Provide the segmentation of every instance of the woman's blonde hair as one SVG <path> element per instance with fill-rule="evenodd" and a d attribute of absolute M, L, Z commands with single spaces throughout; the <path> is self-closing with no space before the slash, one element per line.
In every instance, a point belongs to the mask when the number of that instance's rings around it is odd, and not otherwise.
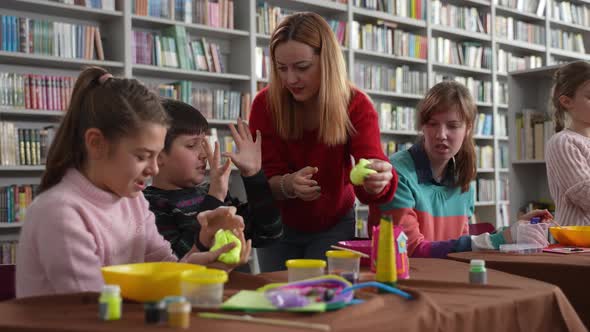
<path fill-rule="evenodd" d="M 468 192 L 470 184 L 476 177 L 476 157 L 473 138 L 473 124 L 477 114 L 477 109 L 474 101 L 467 88 L 461 84 L 455 81 L 444 81 L 433 86 L 427 93 L 425 97 L 420 103 L 418 109 L 418 122 L 421 129 L 431 118 L 433 114 L 449 110 L 456 106 L 460 117 L 466 124 L 468 130 L 461 147 L 455 158 L 456 163 L 455 168 L 457 179 L 457 185 L 461 187 L 462 192 Z"/>
<path fill-rule="evenodd" d="M 285 17 L 273 32 L 270 42 L 271 70 L 271 82 L 268 93 L 268 101 L 273 117 L 276 130 L 279 136 L 284 139 L 297 139 L 303 137 L 303 121 L 295 110 L 296 103 L 290 92 L 282 86 L 277 67 L 275 55 L 276 48 L 281 44 L 291 40 L 303 43 L 313 48 L 314 52 L 319 55 L 321 71 L 321 82 L 318 94 L 318 106 L 320 114 L 318 134 L 318 139 L 323 143 L 329 145 L 344 144 L 354 131 L 348 115 L 348 106 L 353 94 L 352 84 L 347 77 L 345 62 L 339 45 L 329 25 L 320 15 L 309 12 L 302 12 Z"/>
<path fill-rule="evenodd" d="M 581 86 L 590 81 L 590 63 L 583 61 L 577 61 L 568 64 L 560 68 L 554 75 L 554 85 L 552 93 L 552 102 L 554 110 L 553 116 L 555 123 L 555 131 L 558 132 L 564 129 L 566 117 L 567 109 L 564 108 L 559 99 L 562 96 L 573 98 L 577 89 Z"/>

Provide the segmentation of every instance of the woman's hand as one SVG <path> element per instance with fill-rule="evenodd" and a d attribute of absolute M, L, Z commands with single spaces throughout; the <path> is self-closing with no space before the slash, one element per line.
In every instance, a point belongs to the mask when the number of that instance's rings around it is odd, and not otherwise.
<path fill-rule="evenodd" d="M 237 128 L 231 123 L 229 126 L 233 139 L 236 144 L 238 152 L 224 152 L 223 155 L 232 161 L 240 171 L 243 176 L 248 177 L 255 175 L 261 170 L 261 134 L 259 130 L 257 130 L 255 142 L 250 131 L 244 121 L 238 117 Z"/>
<path fill-rule="evenodd" d="M 367 193 L 375 195 L 381 193 L 384 189 L 390 182 L 393 177 L 392 171 L 392 166 L 389 162 L 378 159 L 370 159 L 370 163 L 367 168 L 377 171 L 377 173 L 367 175 L 364 180 L 363 187 Z"/>
<path fill-rule="evenodd" d="M 284 189 L 289 196 L 295 195 L 296 197 L 306 201 L 313 201 L 321 196 L 321 188 L 316 181 L 311 178 L 318 172 L 318 168 L 307 166 L 294 173 L 286 175 L 283 183 Z"/>

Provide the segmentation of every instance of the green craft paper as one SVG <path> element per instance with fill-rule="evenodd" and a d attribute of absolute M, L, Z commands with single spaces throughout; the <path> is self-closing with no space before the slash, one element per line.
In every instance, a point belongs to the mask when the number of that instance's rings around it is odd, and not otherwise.
<path fill-rule="evenodd" d="M 217 250 L 227 244 L 234 242 L 236 245 L 234 248 L 227 252 L 222 254 L 218 257 L 218 261 L 227 264 L 236 264 L 240 262 L 240 258 L 241 248 L 242 247 L 241 242 L 237 236 L 230 230 L 219 229 L 215 234 L 214 243 L 210 250 L 211 251 Z"/>
<path fill-rule="evenodd" d="M 307 306 L 287 309 L 281 309 L 277 308 L 265 297 L 264 292 L 247 290 L 241 290 L 222 304 L 221 308 L 225 310 L 263 311 L 283 311 L 281 310 L 297 312 L 322 312 L 326 311 L 326 304 L 322 302 L 316 302 L 312 303 Z"/>

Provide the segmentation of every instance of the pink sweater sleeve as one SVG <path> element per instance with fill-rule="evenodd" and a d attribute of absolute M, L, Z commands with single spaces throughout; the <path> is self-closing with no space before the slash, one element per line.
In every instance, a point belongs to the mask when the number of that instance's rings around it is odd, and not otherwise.
<path fill-rule="evenodd" d="M 560 183 L 565 192 L 565 195 L 568 201 L 588 213 L 590 213 L 590 183 L 590 165 L 588 161 L 590 153 L 590 146 L 584 144 L 579 140 L 571 136 L 561 135 L 557 141 L 552 143 L 547 154 L 547 167 L 551 169 L 556 183 Z"/>
<path fill-rule="evenodd" d="M 49 207 L 37 209 L 37 211 L 44 211 L 43 220 L 52 220 L 52 222 L 37 222 L 38 231 L 34 232 L 38 235 L 34 240 L 39 251 L 39 258 L 48 280 L 55 293 L 62 293 L 86 291 L 100 291 L 104 282 L 100 270 L 102 266 L 99 258 L 96 252 L 97 248 L 93 235 L 86 227 L 79 213 L 72 208 L 63 208 L 57 209 Z"/>

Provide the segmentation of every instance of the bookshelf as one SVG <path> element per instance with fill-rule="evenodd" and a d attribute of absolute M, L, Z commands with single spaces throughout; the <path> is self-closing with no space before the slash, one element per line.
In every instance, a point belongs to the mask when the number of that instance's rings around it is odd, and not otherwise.
<path fill-rule="evenodd" d="M 114 10 L 96 9 L 45 0 L 1 0 L 0 4 L 1 14 L 75 24 L 87 24 L 99 27 L 104 48 L 105 60 L 67 58 L 44 54 L 0 51 L 0 73 L 37 74 L 75 77 L 84 65 L 99 65 L 111 70 L 114 74 L 137 78 L 152 87 L 181 81 L 190 82 L 193 89 L 209 88 L 235 91 L 253 97 L 261 86 L 268 83 L 268 77 L 258 77 L 257 49 L 269 46 L 269 29 L 259 29 L 259 6 L 280 7 L 290 12 L 303 10 L 319 12 L 325 19 L 346 23 L 348 37 L 343 39 L 342 48 L 350 78 L 365 90 L 375 103 L 379 112 L 382 103 L 393 109 L 399 106 L 399 114 L 410 114 L 406 109 L 415 107 L 427 89 L 445 76 L 458 78 L 477 90 L 479 84 L 490 92 L 477 99 L 478 112 L 492 116 L 491 132 L 476 136 L 476 145 L 493 147 L 493 166 L 478 169 L 478 179 L 491 181 L 495 197 L 479 200 L 476 209 L 479 220 L 503 225 L 508 201 L 512 210 L 519 205 L 519 194 L 512 189 L 522 187 L 513 177 L 515 169 L 543 168 L 538 161 L 527 164 L 516 162 L 500 163 L 500 148 L 513 150 L 513 110 L 520 91 L 505 87 L 519 75 L 508 76 L 513 71 L 578 59 L 590 59 L 590 55 L 554 47 L 552 43 L 552 28 L 580 34 L 585 50 L 590 50 L 589 25 L 552 15 L 554 0 L 549 1 L 542 11 L 511 8 L 508 0 L 476 0 L 420 1 L 419 12 L 406 14 L 403 8 L 394 8 L 391 13 L 358 6 L 365 1 L 355 0 L 336 1 L 324 0 L 234 0 L 233 28 L 207 24 L 195 18 L 188 21 L 175 20 L 164 17 L 138 15 L 133 10 L 134 0 L 114 0 Z M 146 63 L 134 63 L 134 32 L 157 33 L 172 27 L 182 27 L 190 40 L 204 38 L 218 45 L 220 58 L 226 69 L 222 72 L 216 72 L 158 66 Z M 426 40 L 411 54 L 407 46 L 383 53 L 374 47 L 351 46 L 351 28 L 354 22 L 364 25 L 381 26 L 383 22 L 390 22 L 389 27 L 417 40 Z M 489 49 L 484 63 L 473 66 L 463 62 L 437 58 L 430 44 L 434 38 L 448 41 Z M 0 121 L 11 121 L 17 125 L 38 128 L 57 123 L 61 117 L 60 112 L 12 107 L 0 105 Z M 373 65 L 391 68 L 394 74 L 415 82 L 410 86 L 380 88 L 359 84 L 361 66 L 370 71 Z M 455 22 L 433 22 L 433 3 L 476 10 L 482 22 L 482 26 L 470 25 L 469 30 Z M 536 43 L 506 35 L 496 28 L 499 16 L 543 28 L 542 43 Z M 0 186 L 38 183 L 43 166 L 1 166 Z M 390 126 L 381 132 L 384 144 L 395 141 L 397 146 L 406 146 L 414 142 L 418 134 L 406 115 L 400 126 Z M 1 228 L 0 241 L 15 238 L 19 228 Z M 500 116 L 508 117 L 509 129 L 503 133 L 496 130 Z M 511 183 L 511 198 L 497 195 L 506 180 Z M 230 120 L 211 120 L 211 127 L 222 130 Z M 589 8 L 590 2 L 576 0 L 571 3 Z M 366 208 L 358 207 L 359 216 L 366 216 Z M 501 91 L 509 91 L 510 98 L 500 98 Z M 192 0 L 193 5 L 202 0 Z M 427 47 L 432 52 L 423 52 Z"/>
<path fill-rule="evenodd" d="M 552 200 L 548 184 L 544 155 L 544 151 L 538 151 L 538 147 L 543 146 L 553 133 L 554 124 L 551 118 L 551 99 L 552 76 L 560 65 L 554 65 L 545 67 L 515 72 L 509 75 L 509 89 L 510 93 L 509 116 L 511 139 L 509 144 L 511 160 L 509 169 L 510 185 L 510 217 L 515 218 L 518 214 L 519 210 L 532 201 L 551 202 Z M 542 132 L 540 137 L 535 137 L 535 124 L 547 125 L 546 131 Z M 541 124 L 535 118 L 546 121 Z M 528 116 L 524 115 L 527 110 L 531 112 Z M 526 130 L 527 121 L 530 127 Z M 527 140 L 527 136 L 531 138 Z"/>

